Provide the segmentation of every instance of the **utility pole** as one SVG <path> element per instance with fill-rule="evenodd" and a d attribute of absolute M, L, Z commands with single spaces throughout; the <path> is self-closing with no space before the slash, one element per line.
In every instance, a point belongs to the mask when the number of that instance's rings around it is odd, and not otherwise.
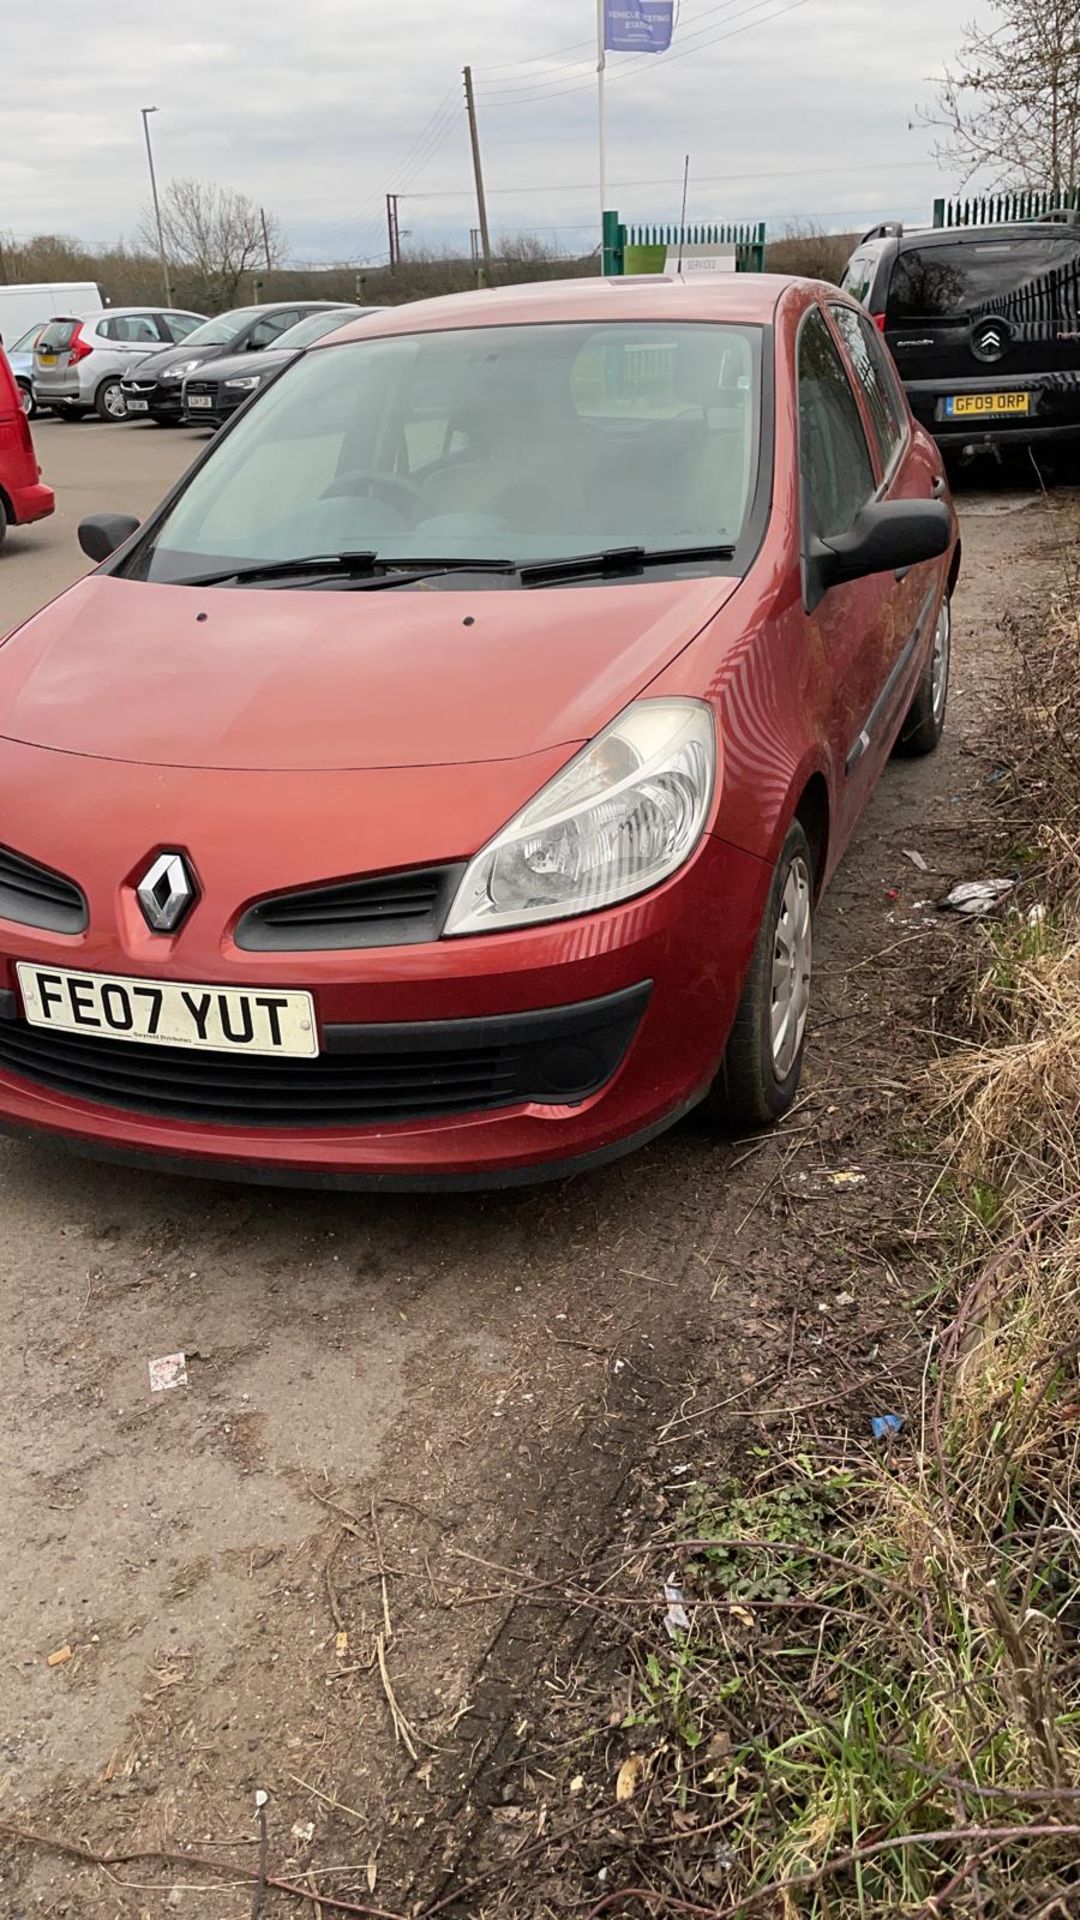
<path fill-rule="evenodd" d="M 265 266 L 268 274 L 272 269 L 271 247 L 266 213 L 264 207 L 259 208 L 265 259 Z"/>
<path fill-rule="evenodd" d="M 143 123 L 148 165 L 158 240 L 159 256 L 162 273 L 166 307 L 172 308 L 172 295 L 169 271 L 164 241 L 160 208 L 149 127 L 149 116 L 159 110 L 156 106 L 140 108 Z"/>
<path fill-rule="evenodd" d="M 490 286 L 492 263 L 490 240 L 476 113 L 472 71 L 471 66 L 465 66 L 464 71 L 465 95 L 470 135 L 476 192 L 484 283 Z"/>
<path fill-rule="evenodd" d="M 386 193 L 389 263 L 391 271 L 397 270 L 401 259 L 401 244 L 399 214 L 399 195 L 394 193 Z"/>

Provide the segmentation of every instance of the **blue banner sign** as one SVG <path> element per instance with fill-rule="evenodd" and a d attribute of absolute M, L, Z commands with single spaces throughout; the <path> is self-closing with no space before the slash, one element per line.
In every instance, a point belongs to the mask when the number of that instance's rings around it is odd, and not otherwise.
<path fill-rule="evenodd" d="M 604 0 L 604 47 L 606 51 L 619 52 L 662 53 L 668 50 L 672 42 L 674 0 Z"/>

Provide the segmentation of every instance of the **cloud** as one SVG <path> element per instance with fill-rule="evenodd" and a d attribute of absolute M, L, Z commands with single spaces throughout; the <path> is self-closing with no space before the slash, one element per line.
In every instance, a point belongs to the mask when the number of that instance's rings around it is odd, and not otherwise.
<path fill-rule="evenodd" d="M 132 233 L 148 196 L 139 107 L 158 106 L 152 126 L 159 176 L 195 175 L 244 191 L 278 214 L 296 258 L 377 258 L 384 245 L 385 192 L 402 190 L 401 222 L 414 243 L 465 243 L 475 217 L 461 87 L 462 64 L 474 63 L 492 227 L 553 233 L 567 248 L 592 245 L 597 228 L 595 55 L 592 0 L 551 0 L 543 10 L 515 0 L 315 0 L 268 9 L 251 0 L 185 0 L 182 9 L 149 9 L 134 0 L 52 0 L 46 33 L 31 8 L 8 12 L 4 29 L 5 67 L 20 80 L 15 103 L 6 102 L 6 221 L 19 237 L 50 229 L 92 240 Z M 690 152 L 692 218 L 814 218 L 839 226 L 888 215 L 925 216 L 935 193 L 949 190 L 933 163 L 929 134 L 908 129 L 914 108 L 933 91 L 927 79 L 955 49 L 960 23 L 936 0 L 706 0 L 684 0 L 669 57 L 609 57 L 610 199 L 635 220 L 677 216 L 684 154 Z"/>

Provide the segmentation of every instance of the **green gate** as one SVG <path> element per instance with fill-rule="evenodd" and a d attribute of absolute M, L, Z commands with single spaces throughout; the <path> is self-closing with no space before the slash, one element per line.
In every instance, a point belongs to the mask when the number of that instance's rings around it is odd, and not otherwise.
<path fill-rule="evenodd" d="M 1039 220 L 1058 210 L 1080 210 L 1080 187 L 1054 189 L 1019 189 L 994 195 L 951 201 L 941 198 L 934 201 L 933 226 L 939 228 L 978 226 L 1003 222 Z"/>
<path fill-rule="evenodd" d="M 736 271 L 763 271 L 766 236 L 765 223 L 679 225 L 675 224 L 652 224 L 629 226 L 621 222 L 618 212 L 610 211 L 603 215 L 603 249 L 602 270 L 605 276 L 633 273 L 660 273 L 664 271 L 669 252 L 682 248 L 734 247 L 736 251 Z"/>

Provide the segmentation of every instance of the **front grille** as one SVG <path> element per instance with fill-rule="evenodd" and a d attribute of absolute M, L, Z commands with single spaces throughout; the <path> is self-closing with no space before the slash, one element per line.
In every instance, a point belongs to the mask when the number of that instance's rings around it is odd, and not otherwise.
<path fill-rule="evenodd" d="M 343 881 L 266 898 L 249 909 L 239 921 L 235 936 L 238 947 L 258 951 L 336 950 L 418 943 L 437 939 L 464 867 L 457 865 L 410 870 Z"/>
<path fill-rule="evenodd" d="M 253 1059 L 54 1033 L 15 1022 L 0 1024 L 0 1068 L 83 1101 L 194 1122 L 266 1127 L 352 1127 L 493 1107 L 513 1100 L 520 1073 L 520 1058 L 512 1049 L 480 1048 L 470 1051 L 407 1052 L 403 1057 L 324 1055 L 313 1061 Z"/>
<path fill-rule="evenodd" d="M 217 383 L 204 379 L 197 379 L 190 377 L 184 382 L 184 389 L 187 393 L 214 394 L 217 390 Z"/>
<path fill-rule="evenodd" d="M 605 1085 L 621 1062 L 652 990 L 647 982 L 599 1000 L 535 1012 L 470 1020 L 365 1026 L 328 1026 L 323 1033 L 324 1052 L 315 1060 L 277 1060 L 80 1036 L 36 1027 L 18 1018 L 15 993 L 0 991 L 0 1073 L 100 1107 L 141 1112 L 181 1121 L 252 1128 L 357 1128 L 536 1102 L 555 1106 L 579 1102 Z"/>
<path fill-rule="evenodd" d="M 88 924 L 87 903 L 81 891 L 72 881 L 0 845 L 0 917 L 21 924 L 64 933 L 81 933 Z"/>

